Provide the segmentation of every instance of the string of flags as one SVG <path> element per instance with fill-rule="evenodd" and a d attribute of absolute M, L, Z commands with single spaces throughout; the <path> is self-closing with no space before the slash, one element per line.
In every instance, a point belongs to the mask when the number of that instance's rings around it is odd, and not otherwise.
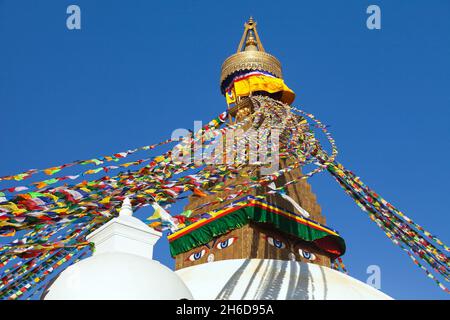
<path fill-rule="evenodd" d="M 213 207 L 221 204 L 229 207 L 237 205 L 233 200 L 259 189 L 258 197 L 263 198 L 276 194 L 290 202 L 302 217 L 308 218 L 310 214 L 288 195 L 287 187 L 323 171 L 329 172 L 344 190 L 357 204 L 384 232 L 397 245 L 433 280 L 444 290 L 449 292 L 438 278 L 448 279 L 449 270 L 448 247 L 436 236 L 426 230 L 370 189 L 356 176 L 336 161 L 338 150 L 328 128 L 313 115 L 268 97 L 255 96 L 250 98 L 256 109 L 251 115 L 236 123 L 227 123 L 228 112 L 222 113 L 199 130 L 185 137 L 166 140 L 162 142 L 105 156 L 73 162 L 40 170 L 30 169 L 18 174 L 0 177 L 0 181 L 18 182 L 43 175 L 51 178 L 18 186 L 8 186 L 0 190 L 0 237 L 14 239 L 0 247 L 0 266 L 2 273 L 0 284 L 0 299 L 15 299 L 27 297 L 37 290 L 41 290 L 48 279 L 66 265 L 93 251 L 91 244 L 86 241 L 85 236 L 118 214 L 122 201 L 129 196 L 135 210 L 151 205 L 155 211 L 146 221 L 157 230 L 174 232 L 180 230 L 201 219 L 209 219 Z M 259 152 L 258 160 L 247 166 L 252 154 L 245 148 L 234 147 L 225 151 L 221 143 L 229 133 L 249 127 L 259 130 L 261 136 L 257 137 L 246 130 L 239 139 L 245 145 L 254 145 Z M 197 207 L 175 215 L 169 213 L 167 207 L 190 196 L 211 198 Z M 274 147 L 278 147 L 279 160 L 286 161 L 284 166 L 265 175 L 259 175 L 258 170 L 269 167 L 270 163 L 261 160 L 271 158 Z M 124 159 L 140 151 L 156 152 L 159 146 L 175 143 L 173 148 L 163 153 L 123 163 Z M 291 170 L 313 166 L 312 170 L 295 179 L 281 182 Z M 69 175 L 60 175 L 65 168 L 90 165 L 95 167 Z M 321 132 L 329 146 L 327 151 L 320 143 L 317 130 Z M 334 266 L 346 273 L 342 260 L 335 259 Z M 239 176 L 247 178 L 241 183 L 237 184 L 228 183 Z M 278 142 L 272 141 L 274 128 L 279 132 Z M 201 154 L 200 161 L 196 158 L 197 152 Z M 87 179 L 75 184 L 78 178 Z M 227 161 L 222 161 L 225 152 Z"/>
<path fill-rule="evenodd" d="M 343 261 L 341 257 L 337 257 L 333 262 L 331 266 L 332 269 L 342 272 L 346 274 L 348 274 L 348 272 Z"/>
<path fill-rule="evenodd" d="M 341 164 L 335 163 L 327 163 L 328 170 L 341 186 L 344 190 L 357 204 L 364 212 L 368 213 L 371 219 L 383 230 L 390 240 L 408 254 L 415 264 L 421 268 L 426 274 L 430 278 L 436 282 L 445 292 L 450 292 L 438 279 L 438 275 L 442 276 L 446 281 L 449 281 L 450 261 L 448 257 L 444 252 L 450 250 L 440 239 L 425 230 L 402 213 L 392 205 L 386 201 L 368 187 L 357 177 L 351 172 L 345 169 Z M 425 240 L 427 238 L 432 241 Z"/>

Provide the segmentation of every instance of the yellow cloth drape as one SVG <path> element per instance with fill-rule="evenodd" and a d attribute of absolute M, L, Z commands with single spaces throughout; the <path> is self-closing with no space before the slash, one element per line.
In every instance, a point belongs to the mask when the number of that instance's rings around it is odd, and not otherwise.
<path fill-rule="evenodd" d="M 271 93 L 282 92 L 282 96 L 281 101 L 285 103 L 290 104 L 294 101 L 295 97 L 295 93 L 286 85 L 282 79 L 277 78 L 268 76 L 260 75 L 255 75 L 234 82 L 234 86 L 231 90 L 230 98 L 226 92 L 227 99 L 227 103 L 231 103 L 235 101 L 235 97 L 249 96 L 252 92 L 261 91 Z"/>

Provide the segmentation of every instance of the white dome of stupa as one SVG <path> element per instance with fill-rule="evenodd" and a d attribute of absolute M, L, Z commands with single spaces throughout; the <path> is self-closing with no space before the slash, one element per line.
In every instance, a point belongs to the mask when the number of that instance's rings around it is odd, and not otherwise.
<path fill-rule="evenodd" d="M 161 237 L 161 233 L 149 227 L 144 223 L 133 216 L 129 199 L 125 199 L 119 217 L 113 219 L 89 235 L 87 239 L 95 243 L 95 251 L 92 257 L 83 260 L 69 267 L 58 276 L 45 292 L 43 296 L 44 300 L 88 300 L 92 299 L 111 300 L 120 300 L 139 299 L 143 300 L 172 299 L 193 299 L 192 295 L 187 287 L 178 275 L 173 271 L 152 258 L 154 244 Z"/>
<path fill-rule="evenodd" d="M 321 265 L 296 261 L 290 261 L 266 259 L 232 259 L 201 264 L 181 269 L 175 272 L 181 277 L 192 293 L 195 299 L 242 300 L 380 300 L 388 300 L 392 298 L 369 285 L 340 272 Z"/>

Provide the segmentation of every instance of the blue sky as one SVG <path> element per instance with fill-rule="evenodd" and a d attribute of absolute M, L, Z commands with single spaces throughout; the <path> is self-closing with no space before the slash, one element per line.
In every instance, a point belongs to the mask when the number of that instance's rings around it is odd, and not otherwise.
<path fill-rule="evenodd" d="M 258 22 L 258 29 L 265 49 L 282 60 L 285 82 L 298 94 L 294 105 L 314 114 L 329 126 L 340 150 L 339 161 L 360 176 L 362 180 L 420 224 L 450 243 L 448 204 L 450 113 L 450 1 L 440 1 L 228 1 L 224 3 L 208 1 L 114 1 L 58 0 L 36 1 L 0 0 L 0 175 L 12 174 L 31 168 L 40 168 L 117 152 L 167 139 L 174 128 L 192 128 L 194 119 L 207 121 L 227 108 L 219 89 L 220 65 L 226 57 L 235 52 L 246 20 L 252 14 Z M 382 290 L 397 299 L 449 299 L 447 295 L 423 274 L 400 249 L 393 245 L 340 188 L 330 176 L 325 173 L 310 180 L 330 226 L 340 231 L 348 246 L 344 261 L 351 275 L 363 281 L 367 278 L 366 269 L 369 265 L 380 265 Z M 71 4 L 80 5 L 82 14 L 82 30 L 69 31 L 66 27 L 66 7 Z M 382 30 L 366 29 L 366 7 L 371 4 L 379 4 L 382 14 Z M 166 265 L 173 266 L 166 239 L 161 239 L 154 255 Z"/>

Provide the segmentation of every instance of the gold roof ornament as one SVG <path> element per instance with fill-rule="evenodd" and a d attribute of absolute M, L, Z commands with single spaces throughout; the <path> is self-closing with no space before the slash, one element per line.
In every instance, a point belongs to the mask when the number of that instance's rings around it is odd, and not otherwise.
<path fill-rule="evenodd" d="M 282 78 L 282 73 L 281 64 L 279 60 L 265 51 L 256 28 L 257 23 L 251 17 L 244 25 L 245 28 L 236 53 L 227 58 L 222 65 L 221 76 L 220 82 L 222 87 L 224 80 L 235 72 L 243 70 L 260 70 L 268 72 L 279 78 Z"/>

